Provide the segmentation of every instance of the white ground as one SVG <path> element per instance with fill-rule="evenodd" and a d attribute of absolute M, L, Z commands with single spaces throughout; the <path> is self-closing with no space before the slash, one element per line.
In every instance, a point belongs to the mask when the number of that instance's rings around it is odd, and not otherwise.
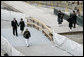
<path fill-rule="evenodd" d="M 17 46 L 26 46 L 25 43 L 25 39 L 21 33 L 20 29 L 18 27 L 18 37 L 14 36 L 13 36 L 12 32 L 12 28 L 5 28 L 7 29 L 3 29 L 1 30 L 2 34 L 1 32 L 2 36 L 4 36 L 12 45 Z M 45 36 L 44 35 L 41 31 L 35 30 L 37 29 L 27 27 L 29 30 L 31 34 L 30 41 L 32 46 L 33 45 L 42 44 L 46 44 L 50 43 L 49 39 Z"/>
<path fill-rule="evenodd" d="M 11 5 L 14 8 L 25 14 L 24 16 L 29 17 L 31 16 L 31 17 L 34 17 L 38 19 L 42 22 L 44 23 L 52 28 L 51 29 L 54 29 L 56 33 L 59 33 L 59 32 L 69 32 L 68 22 L 65 20 L 63 22 L 62 26 L 61 26 L 62 28 L 58 27 L 57 16 L 53 14 L 53 9 L 50 9 L 50 8 L 38 7 L 38 6 L 30 5 L 30 4 L 21 1 L 6 1 L 4 3 L 8 4 L 8 5 Z M 79 31 L 81 30 L 83 31 L 83 28 L 79 26 L 77 26 L 77 28 L 76 29 L 74 29 L 72 31 L 78 30 Z M 60 8 L 60 10 L 63 10 Z M 18 19 L 21 19 L 17 17 Z M 24 19 L 26 18 L 23 17 Z M 13 18 L 11 18 L 12 20 Z M 64 28 L 62 29 L 62 28 Z M 59 8 L 58 9 L 59 9 Z"/>
<path fill-rule="evenodd" d="M 29 50 L 27 51 L 31 52 L 38 50 L 37 54 L 38 53 L 42 55 L 44 53 L 47 55 L 51 55 L 49 54 L 53 55 L 60 55 L 60 54 L 59 50 L 60 51 L 64 51 L 58 48 L 57 47 L 53 49 L 54 48 L 49 47 L 46 45 L 44 44 L 50 44 L 50 42 L 41 32 L 36 30 L 37 29 L 31 28 L 28 27 L 28 28 L 30 32 L 32 37 L 30 39 L 32 47 L 31 45 L 30 50 L 29 48 L 25 49 L 26 47 L 23 47 L 23 46 L 25 46 L 25 41 L 23 37 L 20 33 L 20 31 L 18 27 L 19 36 L 17 37 L 12 35 L 12 28 L 10 27 L 10 23 L 8 20 L 9 23 L 5 22 L 3 23 L 2 21 L 1 26 L 4 28 L 0 30 L 2 31 L 1 32 L 2 36 L 6 37 L 11 44 L 18 47 L 15 48 L 22 50 L 20 49 L 24 48 L 24 51 L 23 52 L 27 55 L 28 55 L 26 50 Z M 10 19 L 10 21 L 15 17 L 18 19 L 16 20 L 21 20 L 19 19 L 23 17 L 25 21 L 25 19 L 24 17 L 27 15 L 27 16 L 31 16 L 39 19 L 43 22 L 51 27 L 51 28 L 56 29 L 57 32 L 58 30 L 63 32 L 64 31 L 68 31 L 68 25 L 67 21 L 64 20 L 63 24 L 64 26 L 62 28 L 58 27 L 57 22 L 57 16 L 53 15 L 53 9 L 44 8 L 32 6 L 27 4 L 23 2 L 18 1 L 20 2 L 12 1 L 11 2 L 7 2 L 8 4 L 12 4 L 10 5 L 16 8 L 24 13 L 25 13 L 25 15 L 23 14 L 19 15 L 18 13 L 13 13 L 13 16 L 12 13 L 5 13 L 6 14 L 5 16 L 3 11 L 3 13 L 1 13 L 1 19 L 4 20 Z M 62 52 L 61 53 L 61 55 L 72 55 L 68 53 L 67 52 L 68 49 L 68 52 L 75 54 L 74 52 L 78 51 L 76 55 L 82 55 L 82 50 L 83 49 L 80 50 L 80 48 L 82 48 L 79 44 L 73 44 L 74 42 L 70 40 L 68 42 L 68 40 L 64 42 L 65 38 L 63 39 L 64 38 L 61 39 L 59 35 L 56 36 L 59 36 L 55 38 L 58 39 L 56 41 L 57 43 L 62 44 L 63 41 L 64 43 L 62 47 L 60 47 L 66 50 L 62 53 Z M 33 47 L 34 45 L 38 45 L 38 44 L 42 45 L 42 46 L 38 46 L 34 47 L 35 48 L 36 48 L 36 50 L 34 49 L 33 51 Z M 73 50 L 72 45 L 75 49 L 76 46 L 77 50 Z M 43 47 L 43 50 L 46 52 L 40 53 L 42 51 L 42 47 Z M 7 28 L 4 26 L 9 26 L 9 28 Z M 51 53 L 52 51 L 54 53 L 52 54 Z M 10 17 L 7 16 L 8 14 L 9 16 Z M 80 51 L 81 51 L 81 53 L 79 53 Z M 35 53 L 32 54 L 35 55 Z M 59 42 L 62 41 L 61 43 Z M 22 46 L 22 47 L 19 47 L 20 46 Z M 47 52 L 49 51 L 50 53 Z M 51 44 L 50 46 L 52 46 Z M 78 45 L 80 46 L 77 46 Z"/>

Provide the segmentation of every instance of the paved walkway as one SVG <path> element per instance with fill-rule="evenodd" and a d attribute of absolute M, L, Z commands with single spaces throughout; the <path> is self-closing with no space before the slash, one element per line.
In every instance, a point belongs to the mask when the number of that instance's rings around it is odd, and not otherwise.
<path fill-rule="evenodd" d="M 25 39 L 21 33 L 20 28 L 18 28 L 18 38 L 17 36 L 13 36 L 12 32 L 12 28 L 8 28 L 4 29 L 1 29 L 1 35 L 7 39 L 13 46 L 26 46 L 26 44 Z M 50 42 L 50 41 L 42 32 L 35 29 L 35 28 L 25 27 L 24 31 L 26 28 L 28 28 L 29 32 L 30 30 L 31 35 L 30 39 L 28 40 L 30 40 L 30 44 L 33 45 L 47 44 L 51 43 Z"/>
<path fill-rule="evenodd" d="M 64 56 L 62 55 L 67 56 L 71 56 L 71 54 L 67 53 L 67 52 L 60 49 L 56 47 L 52 47 L 52 44 L 50 44 L 51 42 L 44 36 L 43 35 L 40 31 L 38 31 L 33 28 L 29 28 L 30 31 L 33 37 L 31 39 L 32 44 L 31 47 L 27 48 L 25 45 L 25 41 L 23 37 L 21 35 L 19 30 L 19 37 L 14 36 L 14 38 L 11 31 L 10 25 L 8 25 L 8 24 L 4 22 L 2 25 L 3 29 L 1 29 L 1 31 L 2 35 L 8 39 L 10 43 L 16 47 L 16 49 L 17 49 L 22 52 L 26 55 L 39 55 L 44 56 L 42 55 L 50 56 L 48 55 L 53 56 L 51 55 L 58 56 Z M 53 9 L 44 8 L 40 7 L 36 7 L 32 5 L 32 6 L 20 1 L 15 2 L 17 1 L 11 1 L 7 2 L 9 1 L 3 1 L 6 3 L 19 10 L 24 13 L 28 16 L 31 16 L 36 18 L 42 21 L 43 22 L 47 25 L 51 27 L 51 29 L 55 29 L 55 32 L 58 32 L 56 33 L 61 32 L 69 31 L 68 27 L 67 23 L 68 24 L 66 20 L 64 20 L 63 25 L 64 26 L 58 27 L 57 20 L 57 15 L 56 17 L 53 13 Z M 7 26 L 6 25 L 10 27 L 8 28 L 4 27 Z M 10 33 L 12 34 L 8 34 L 8 32 Z M 77 29 L 80 30 L 80 29 L 81 28 Z M 75 28 L 74 30 L 76 30 Z M 55 20 L 57 21 L 54 21 Z M 38 39 L 35 39 L 36 38 Z M 35 40 L 32 40 L 33 39 Z"/>
<path fill-rule="evenodd" d="M 14 8 L 25 14 L 27 15 L 25 16 L 30 16 L 34 17 L 38 19 L 50 27 L 51 27 L 52 31 L 54 29 L 56 33 L 70 32 L 69 31 L 68 23 L 65 19 L 63 22 L 62 26 L 60 27 L 58 26 L 57 17 L 57 16 L 53 14 L 53 9 L 41 7 L 36 6 L 32 5 L 29 4 L 21 1 L 4 1 L 4 3 L 8 4 L 6 5 L 11 5 L 11 8 Z M 77 25 L 78 26 L 74 29 L 71 30 L 73 31 L 83 31 L 83 28 L 82 27 Z M 24 11 L 24 9 L 25 9 L 25 10 Z"/>
<path fill-rule="evenodd" d="M 42 44 L 40 45 L 35 45 L 28 47 L 23 46 L 21 47 L 17 46 L 19 47 L 15 47 L 15 48 L 27 56 L 73 56 L 67 52 L 60 49 L 56 47 L 53 47 L 52 44 L 48 44 L 44 45 L 46 44 Z"/>

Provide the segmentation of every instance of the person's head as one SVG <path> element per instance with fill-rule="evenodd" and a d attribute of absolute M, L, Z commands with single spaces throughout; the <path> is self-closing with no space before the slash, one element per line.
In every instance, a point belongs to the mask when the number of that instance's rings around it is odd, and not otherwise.
<path fill-rule="evenodd" d="M 23 21 L 22 17 L 21 20 L 22 21 Z"/>
<path fill-rule="evenodd" d="M 72 12 L 75 14 L 75 11 Z"/>
<path fill-rule="evenodd" d="M 28 29 L 25 30 L 28 31 Z"/>
<path fill-rule="evenodd" d="M 16 18 L 15 18 L 12 20 L 16 20 Z"/>
<path fill-rule="evenodd" d="M 61 12 L 60 9 L 59 12 Z"/>

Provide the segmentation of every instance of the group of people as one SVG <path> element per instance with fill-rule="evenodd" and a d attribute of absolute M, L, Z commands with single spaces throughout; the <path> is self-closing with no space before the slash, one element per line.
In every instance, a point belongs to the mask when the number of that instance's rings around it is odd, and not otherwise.
<path fill-rule="evenodd" d="M 23 37 L 24 37 L 26 41 L 26 44 L 29 48 L 29 42 L 28 44 L 29 40 L 29 37 L 31 37 L 31 35 L 29 31 L 28 30 L 27 28 L 25 31 L 24 30 L 24 29 L 25 25 L 25 24 L 22 18 L 21 17 L 21 22 L 20 20 L 19 25 L 16 19 L 15 17 L 12 22 L 11 20 L 11 24 L 13 31 L 13 35 L 16 36 L 14 35 L 18 36 L 17 27 L 21 26 L 20 27 L 21 33 L 22 35 L 23 33 Z M 24 33 L 22 32 L 24 31 L 25 32 Z"/>
<path fill-rule="evenodd" d="M 77 16 L 74 10 L 73 13 L 72 13 L 67 21 L 69 22 L 69 24 L 70 32 L 72 30 L 72 26 L 74 28 L 76 28 L 77 18 Z M 61 23 L 62 25 L 64 15 L 59 9 L 58 16 L 58 21 L 59 27 Z"/>
<path fill-rule="evenodd" d="M 15 37 L 15 33 L 17 37 L 18 35 L 17 31 L 17 27 L 21 26 L 20 27 L 21 33 L 22 34 L 24 35 L 23 36 L 26 40 L 26 44 L 29 48 L 29 42 L 28 44 L 29 40 L 29 39 L 31 36 L 30 32 L 29 32 L 27 28 L 25 31 L 24 30 L 24 29 L 25 25 L 25 24 L 22 18 L 21 17 L 21 22 L 20 20 L 19 25 L 16 19 L 15 17 L 12 22 L 11 20 L 11 25 L 13 29 L 13 34 Z M 73 13 L 69 16 L 71 17 L 67 20 L 69 23 L 69 27 L 71 32 L 72 27 L 76 28 L 76 26 L 77 20 L 76 22 L 77 18 L 75 11 L 73 11 Z M 62 24 L 64 15 L 61 11 L 59 11 L 58 16 L 58 24 Z M 25 32 L 23 34 L 23 31 Z M 74 25 L 74 26 L 73 27 L 73 25 Z"/>

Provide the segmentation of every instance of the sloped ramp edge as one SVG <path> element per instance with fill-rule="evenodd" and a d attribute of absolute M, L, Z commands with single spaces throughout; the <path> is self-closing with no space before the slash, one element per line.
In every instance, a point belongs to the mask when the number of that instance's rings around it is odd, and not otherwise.
<path fill-rule="evenodd" d="M 83 56 L 83 46 L 72 40 L 71 40 L 68 38 L 64 36 L 60 35 L 56 33 L 53 33 L 53 37 L 54 41 L 53 41 L 56 47 L 58 47 L 63 50 L 64 50 L 69 53 L 73 55 L 74 56 Z"/>
<path fill-rule="evenodd" d="M 1 37 L 1 49 L 2 49 L 7 53 L 8 53 L 9 56 L 24 56 L 24 54 L 23 54 L 16 49 L 14 48 L 16 47 L 14 47 L 9 43 L 7 39 L 2 36 Z"/>

